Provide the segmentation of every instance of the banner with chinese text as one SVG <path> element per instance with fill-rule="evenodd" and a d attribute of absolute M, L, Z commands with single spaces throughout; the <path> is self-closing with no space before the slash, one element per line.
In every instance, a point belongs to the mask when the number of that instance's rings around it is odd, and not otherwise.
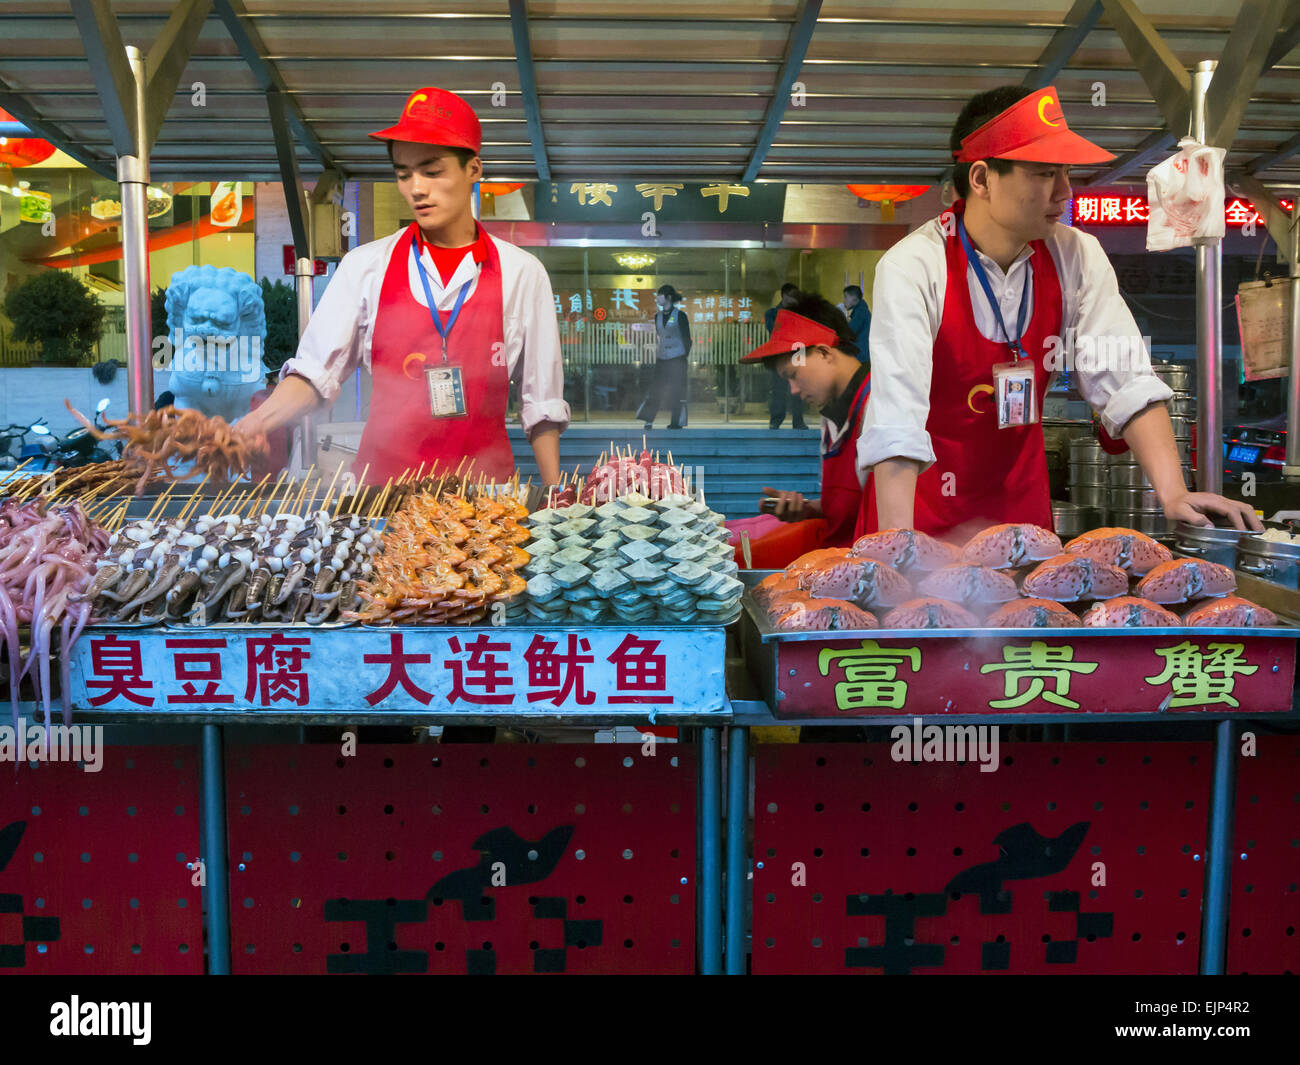
<path fill-rule="evenodd" d="M 1279 637 L 1147 636 L 1126 637 L 1014 639 L 876 639 L 780 642 L 776 649 L 777 717 L 828 717 L 918 714 L 1020 714 L 1145 713 L 1211 710 L 1247 713 L 1286 712 L 1291 706 L 1297 641 Z"/>
<path fill-rule="evenodd" d="M 542 182 L 537 185 L 534 209 L 536 220 L 548 222 L 621 222 L 642 224 L 644 212 L 654 212 L 657 223 L 726 221 L 748 223 L 779 223 L 783 220 L 786 186 L 782 183 L 657 183 L 620 180 L 612 183 L 582 182 Z"/>
<path fill-rule="evenodd" d="M 145 713 L 239 711 L 439 712 L 456 715 L 589 713 L 643 720 L 648 716 L 690 716 L 724 711 L 724 630 L 687 627 L 637 630 L 595 627 L 583 630 L 494 628 L 490 629 L 260 629 L 246 628 L 90 630 L 77 645 L 71 664 L 71 699 L 78 710 Z"/>

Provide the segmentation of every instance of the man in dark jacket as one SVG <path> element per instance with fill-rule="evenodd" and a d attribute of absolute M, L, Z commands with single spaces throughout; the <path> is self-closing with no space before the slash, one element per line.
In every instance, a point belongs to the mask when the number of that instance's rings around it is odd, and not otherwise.
<path fill-rule="evenodd" d="M 869 367 L 868 341 L 871 315 L 863 297 L 862 289 L 856 285 L 847 285 L 843 291 L 843 304 L 857 345 L 859 361 Z"/>
<path fill-rule="evenodd" d="M 769 406 L 769 428 L 775 430 L 781 427 L 789 406 L 792 416 L 792 427 L 796 429 L 806 429 L 802 400 L 792 396 L 789 382 L 778 374 L 770 363 L 768 368 L 771 379 Z M 780 303 L 765 312 L 765 322 L 769 337 L 773 332 L 778 310 L 792 307 L 802 294 L 794 283 L 784 283 L 781 289 Z"/>

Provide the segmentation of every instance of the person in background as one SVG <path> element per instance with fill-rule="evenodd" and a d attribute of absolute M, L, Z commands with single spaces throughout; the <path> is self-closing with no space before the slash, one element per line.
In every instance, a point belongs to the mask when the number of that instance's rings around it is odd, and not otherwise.
<path fill-rule="evenodd" d="M 678 306 L 684 298 L 671 284 L 665 284 L 656 291 L 657 312 L 654 320 L 658 343 L 657 356 L 653 379 L 648 396 L 636 413 L 636 417 L 644 422 L 645 430 L 652 430 L 660 407 L 666 405 L 670 415 L 669 429 L 683 429 L 687 378 L 691 340 L 688 314 Z"/>
<path fill-rule="evenodd" d="M 771 378 L 769 406 L 769 428 L 775 430 L 781 428 L 788 407 L 791 412 L 793 429 L 806 429 L 802 401 L 792 396 L 789 382 L 778 373 L 770 360 L 767 367 Z M 781 288 L 779 304 L 765 311 L 765 324 L 770 338 L 773 333 L 779 309 L 792 307 L 801 295 L 797 286 L 787 282 Z"/>
<path fill-rule="evenodd" d="M 868 343 L 871 320 L 871 315 L 863 297 L 862 289 L 857 285 L 846 285 L 843 291 L 843 306 L 857 345 L 857 357 L 862 364 L 870 366 Z"/>

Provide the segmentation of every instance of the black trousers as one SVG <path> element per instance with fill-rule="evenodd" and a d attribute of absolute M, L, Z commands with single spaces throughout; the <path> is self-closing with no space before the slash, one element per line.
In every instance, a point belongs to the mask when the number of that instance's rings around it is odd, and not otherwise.
<path fill-rule="evenodd" d="M 654 375 L 647 398 L 637 412 L 638 419 L 645 422 L 653 422 L 662 406 L 670 412 L 670 425 L 678 425 L 681 405 L 686 393 L 688 366 L 688 356 L 657 360 L 654 369 Z"/>
<path fill-rule="evenodd" d="M 792 416 L 792 426 L 797 429 L 806 428 L 802 401 L 792 395 L 789 382 L 777 372 L 775 368 L 769 367 L 771 383 L 769 403 L 770 428 L 779 428 L 783 422 L 788 406 Z"/>

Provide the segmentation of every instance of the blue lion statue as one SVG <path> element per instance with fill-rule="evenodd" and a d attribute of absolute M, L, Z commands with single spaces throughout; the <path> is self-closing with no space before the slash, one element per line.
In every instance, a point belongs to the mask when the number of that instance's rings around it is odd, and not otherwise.
<path fill-rule="evenodd" d="M 219 416 L 231 423 L 248 412 L 250 399 L 264 384 L 265 369 L 261 358 L 267 334 L 262 289 L 253 278 L 230 267 L 190 266 L 173 274 L 165 299 L 171 352 L 169 387 L 177 409 L 197 409 L 210 416 Z"/>

